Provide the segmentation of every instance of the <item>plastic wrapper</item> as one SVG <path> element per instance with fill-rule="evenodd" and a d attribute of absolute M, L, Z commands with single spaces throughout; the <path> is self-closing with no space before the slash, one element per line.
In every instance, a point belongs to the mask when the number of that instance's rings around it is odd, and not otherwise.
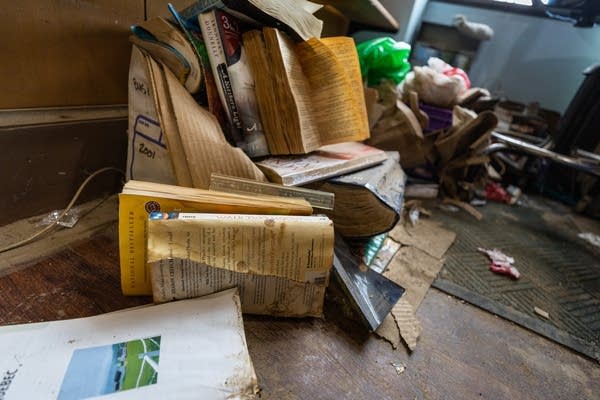
<path fill-rule="evenodd" d="M 77 209 L 72 209 L 67 212 L 59 219 L 63 210 L 55 210 L 51 212 L 45 217 L 36 225 L 40 226 L 44 226 L 56 224 L 64 227 L 71 228 L 77 223 L 80 217 L 80 211 Z"/>
<path fill-rule="evenodd" d="M 378 84 L 384 80 L 390 80 L 398 84 L 403 80 L 411 68 L 410 64 L 408 60 L 411 48 L 410 45 L 404 42 L 399 42 L 389 37 L 382 37 L 359 43 L 357 46 L 363 80 L 366 80 L 368 86 L 373 86 Z"/>

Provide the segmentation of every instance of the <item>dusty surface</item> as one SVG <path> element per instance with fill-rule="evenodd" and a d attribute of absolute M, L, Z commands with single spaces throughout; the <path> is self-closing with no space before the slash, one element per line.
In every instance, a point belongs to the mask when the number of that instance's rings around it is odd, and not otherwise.
<path fill-rule="evenodd" d="M 446 295 L 434 289 L 429 289 L 417 313 L 424 329 L 415 351 L 410 354 L 402 346 L 393 351 L 390 344 L 362 330 L 356 322 L 340 316 L 339 310 L 328 308 L 325 320 L 311 318 L 292 319 L 244 316 L 247 343 L 257 373 L 263 399 L 550 399 L 593 399 L 600 391 L 600 368 L 598 364 L 520 327 Z M 128 298 L 120 295 L 119 283 L 118 252 L 115 236 L 97 236 L 71 245 L 62 251 L 0 278 L 0 324 L 7 324 L 70 318 L 99 314 L 149 302 L 151 298 Z"/>

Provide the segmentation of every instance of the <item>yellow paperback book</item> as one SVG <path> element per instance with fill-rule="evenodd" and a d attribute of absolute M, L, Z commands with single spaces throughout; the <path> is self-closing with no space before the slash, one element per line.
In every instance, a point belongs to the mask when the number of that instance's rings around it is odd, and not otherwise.
<path fill-rule="evenodd" d="M 125 184 L 119 198 L 119 243 L 122 292 L 126 295 L 152 295 L 151 281 L 148 269 L 146 265 L 146 223 L 150 212 L 158 211 L 254 214 L 305 215 L 312 215 L 312 208 L 306 200 L 302 199 L 263 195 L 253 195 L 229 193 L 131 180 Z"/>

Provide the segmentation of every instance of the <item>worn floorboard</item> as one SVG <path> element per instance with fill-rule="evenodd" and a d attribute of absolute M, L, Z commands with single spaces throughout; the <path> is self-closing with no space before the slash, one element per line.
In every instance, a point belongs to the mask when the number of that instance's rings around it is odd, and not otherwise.
<path fill-rule="evenodd" d="M 394 351 L 389 344 L 359 329 L 359 325 L 328 308 L 325 319 L 280 319 L 256 316 L 245 316 L 245 327 L 249 349 L 259 378 L 263 399 L 573 399 L 593 399 L 600 391 L 600 368 L 597 363 L 515 325 L 431 288 L 418 311 L 424 330 L 416 351 L 411 354 L 404 350 Z M 104 233 L 67 246 L 63 250 L 0 278 L 0 321 L 2 325 L 89 316 L 151 302 L 149 297 L 125 297 L 120 294 L 117 242 L 114 227 Z M 400 374 L 392 362 L 400 369 L 405 368 Z"/>

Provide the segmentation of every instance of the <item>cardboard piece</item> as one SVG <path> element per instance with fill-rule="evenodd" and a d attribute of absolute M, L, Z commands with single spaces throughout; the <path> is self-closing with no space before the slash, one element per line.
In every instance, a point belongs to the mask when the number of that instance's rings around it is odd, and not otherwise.
<path fill-rule="evenodd" d="M 398 348 L 401 342 L 400 331 L 391 311 L 385 318 L 375 332 L 375 333 L 386 340 L 391 344 L 393 349 Z"/>
<path fill-rule="evenodd" d="M 376 333 L 391 343 L 394 349 L 397 345 L 397 338 L 401 337 L 412 352 L 416 346 L 417 340 L 422 330 L 420 323 L 416 317 L 415 312 L 425 296 L 428 289 L 444 264 L 443 256 L 456 237 L 455 233 L 445 229 L 434 223 L 422 218 L 416 226 L 405 226 L 400 223 L 388 234 L 389 240 L 397 241 L 403 245 L 395 254 L 383 273 L 385 277 L 407 289 L 405 295 L 392 309 Z"/>
<path fill-rule="evenodd" d="M 434 257 L 440 260 L 454 241 L 456 237 L 455 233 L 444 228 L 438 224 L 427 219 L 422 219 L 414 226 L 405 226 L 402 224 L 398 224 L 389 232 L 389 236 L 396 241 L 406 246 L 413 246 Z"/>
<path fill-rule="evenodd" d="M 383 275 L 394 282 L 406 288 L 405 298 L 416 310 L 420 304 L 431 284 L 443 266 L 444 260 L 435 258 L 415 247 L 409 246 L 402 246 L 390 263 Z"/>
<path fill-rule="evenodd" d="M 398 98 L 392 102 L 391 98 L 396 96 L 395 92 L 385 91 L 381 100 L 383 105 L 388 107 L 381 115 L 375 123 L 371 130 L 371 137 L 365 143 L 384 150 L 397 151 L 400 153 L 400 162 L 403 168 L 409 168 L 428 163 L 423 146 L 424 142 L 424 137 L 421 125 L 417 117 L 411 109 Z M 381 104 L 377 103 L 371 106 L 371 120 L 377 116 L 378 112 L 375 107 Z"/>
<path fill-rule="evenodd" d="M 401 298 L 393 308 L 391 313 L 398 328 L 401 337 L 412 352 L 416 347 L 417 341 L 422 331 L 422 327 L 419 320 L 415 317 L 415 310 L 409 302 L 407 298 Z"/>

